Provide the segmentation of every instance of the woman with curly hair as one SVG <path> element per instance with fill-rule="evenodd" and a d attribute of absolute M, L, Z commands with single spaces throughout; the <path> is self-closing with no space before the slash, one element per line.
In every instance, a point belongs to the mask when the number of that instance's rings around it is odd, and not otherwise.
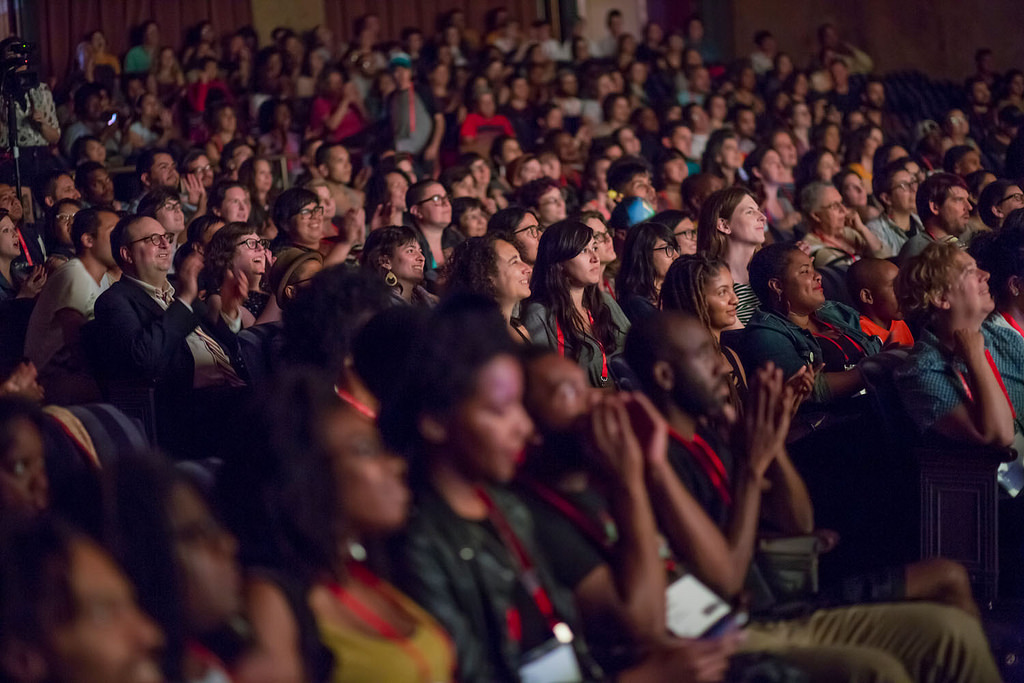
<path fill-rule="evenodd" d="M 492 299 L 500 307 L 503 319 L 508 323 L 510 333 L 516 341 L 530 342 L 530 337 L 525 327 L 515 315 L 516 310 L 520 303 L 531 295 L 530 282 L 532 267 L 523 261 L 518 249 L 511 243 L 492 233 L 482 237 L 471 238 L 458 245 L 453 253 L 448 274 L 448 290 L 451 294 L 465 292 L 472 293 Z"/>
<path fill-rule="evenodd" d="M 548 228 L 541 237 L 531 285 L 532 296 L 524 303 L 522 319 L 534 343 L 557 350 L 559 354 L 575 359 L 586 370 L 591 385 L 602 388 L 611 386 L 610 360 L 621 353 L 630 322 L 613 298 L 601 289 L 602 269 L 593 230 L 584 223 L 568 220 L 556 223 Z"/>
<path fill-rule="evenodd" d="M 433 307 L 437 302 L 437 297 L 430 293 L 423 287 L 425 258 L 415 231 L 407 226 L 391 226 L 371 232 L 365 243 L 360 259 L 361 266 L 378 275 L 390 288 L 395 299 L 400 303 Z"/>
<path fill-rule="evenodd" d="M 269 243 L 258 235 L 250 224 L 237 222 L 227 224 L 213 235 L 204 252 L 203 280 L 208 286 L 206 302 L 215 311 L 220 311 L 221 289 L 231 283 L 247 287 L 247 295 L 241 312 L 243 328 L 251 326 L 262 312 L 270 297 L 260 290 L 260 283 L 267 266 L 267 256 Z"/>

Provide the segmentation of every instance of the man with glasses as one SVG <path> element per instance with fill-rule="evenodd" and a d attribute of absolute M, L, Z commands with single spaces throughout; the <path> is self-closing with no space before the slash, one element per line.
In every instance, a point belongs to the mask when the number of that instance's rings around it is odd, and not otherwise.
<path fill-rule="evenodd" d="M 956 242 L 964 247 L 959 239 L 966 232 L 971 213 L 972 207 L 966 182 L 959 176 L 949 173 L 937 173 L 927 178 L 918 189 L 916 200 L 917 213 L 923 223 L 923 229 L 909 239 L 898 254 L 898 263 L 901 265 L 911 258 L 919 254 L 930 244 L 936 242 Z"/>
<path fill-rule="evenodd" d="M 173 235 L 172 252 L 176 251 L 185 229 L 185 219 L 180 195 L 174 190 L 164 187 L 158 187 L 144 194 L 139 201 L 137 214 L 156 219 L 168 234 Z"/>
<path fill-rule="evenodd" d="M 153 217 L 132 215 L 121 219 L 112 231 L 110 240 L 114 259 L 123 271 L 123 277 L 100 296 L 95 305 L 95 326 L 88 341 L 95 365 L 103 379 L 156 384 L 157 442 L 174 454 L 189 454 L 195 434 L 217 433 L 212 416 L 219 415 L 224 401 L 235 398 L 233 390 L 244 386 L 246 373 L 238 351 L 235 335 L 241 328 L 240 307 L 247 293 L 236 281 L 221 288 L 222 312 L 215 318 L 208 319 L 206 306 L 198 298 L 197 277 L 204 263 L 200 254 L 192 253 L 182 261 L 174 287 L 166 280 L 173 256 L 173 236 Z"/>
<path fill-rule="evenodd" d="M 426 258 L 425 270 L 428 283 L 436 281 L 436 270 L 444 265 L 451 250 L 464 239 L 451 225 L 452 210 L 450 198 L 442 184 L 433 180 L 424 180 L 412 185 L 406 193 L 406 202 L 412 221 L 412 226 L 417 232 L 421 248 Z"/>
<path fill-rule="evenodd" d="M 909 239 L 924 228 L 920 219 L 916 214 L 916 197 L 919 184 L 918 180 L 907 168 L 906 159 L 891 162 L 873 176 L 872 187 L 874 194 L 882 203 L 885 209 L 882 214 L 868 222 L 866 226 L 882 243 L 888 251 L 884 258 L 890 258 L 898 254 Z"/>
<path fill-rule="evenodd" d="M 1009 214 L 1015 210 L 1024 208 L 1024 193 L 1019 185 L 1014 181 L 1003 179 L 999 179 L 989 184 L 981 193 L 978 202 L 978 213 L 985 225 L 995 230 L 1001 228 Z"/>

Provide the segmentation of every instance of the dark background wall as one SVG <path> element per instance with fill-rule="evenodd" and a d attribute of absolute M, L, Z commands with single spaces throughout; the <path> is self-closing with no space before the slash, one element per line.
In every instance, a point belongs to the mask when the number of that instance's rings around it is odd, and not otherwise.
<path fill-rule="evenodd" d="M 1018 0 L 983 0 L 972 2 L 954 0 L 730 0 L 733 40 L 740 54 L 750 52 L 754 31 L 766 27 L 777 36 L 783 49 L 793 55 L 798 65 L 804 65 L 816 44 L 816 27 L 828 19 L 840 26 L 843 37 L 868 52 L 875 60 L 876 70 L 918 69 L 936 77 L 962 79 L 974 71 L 973 55 L 976 49 L 983 46 L 993 48 L 996 67 L 1001 70 L 1024 66 L 1024 5 Z M 651 2 L 669 2 L 673 0 L 651 0 Z"/>

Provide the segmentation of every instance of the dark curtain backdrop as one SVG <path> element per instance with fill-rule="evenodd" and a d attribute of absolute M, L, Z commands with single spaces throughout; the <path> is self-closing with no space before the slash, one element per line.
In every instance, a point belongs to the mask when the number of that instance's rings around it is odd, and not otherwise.
<path fill-rule="evenodd" d="M 251 11 L 250 0 L 29 0 L 37 5 L 41 67 L 43 76 L 55 76 L 60 79 L 67 75 L 75 49 L 86 33 L 98 28 L 104 31 L 109 45 L 109 52 L 122 56 L 130 47 L 130 34 L 133 27 L 145 20 L 152 19 L 159 23 L 163 43 L 179 49 L 183 46 L 187 29 L 200 21 L 211 20 L 218 35 L 251 23 Z"/>
<path fill-rule="evenodd" d="M 413 26 L 420 28 L 428 40 L 434 36 L 435 20 L 438 14 L 454 9 L 461 9 L 466 13 L 467 26 L 483 32 L 485 14 L 491 9 L 497 7 L 507 7 L 512 17 L 520 21 L 524 29 L 537 17 L 537 0 L 324 0 L 325 22 L 338 37 L 351 38 L 354 21 L 363 14 L 374 13 L 380 17 L 382 38 L 386 40 L 398 40 L 403 28 Z"/>

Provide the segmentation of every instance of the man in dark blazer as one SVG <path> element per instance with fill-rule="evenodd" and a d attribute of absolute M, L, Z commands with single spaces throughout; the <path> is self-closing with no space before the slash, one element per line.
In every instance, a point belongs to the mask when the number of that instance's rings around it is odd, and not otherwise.
<path fill-rule="evenodd" d="M 188 455 L 195 445 L 194 435 L 210 434 L 205 427 L 223 403 L 245 386 L 246 375 L 235 336 L 242 326 L 239 311 L 246 290 L 230 276 L 222 289 L 223 311 L 213 320 L 198 296 L 197 278 L 203 264 L 201 254 L 193 253 L 183 260 L 175 288 L 166 280 L 175 250 L 174 237 L 154 218 L 134 215 L 121 219 L 110 235 L 112 252 L 124 276 L 98 298 L 95 305 L 95 322 L 90 334 L 90 345 L 97 370 L 104 380 L 127 380 L 156 386 L 157 442 L 177 454 Z"/>

